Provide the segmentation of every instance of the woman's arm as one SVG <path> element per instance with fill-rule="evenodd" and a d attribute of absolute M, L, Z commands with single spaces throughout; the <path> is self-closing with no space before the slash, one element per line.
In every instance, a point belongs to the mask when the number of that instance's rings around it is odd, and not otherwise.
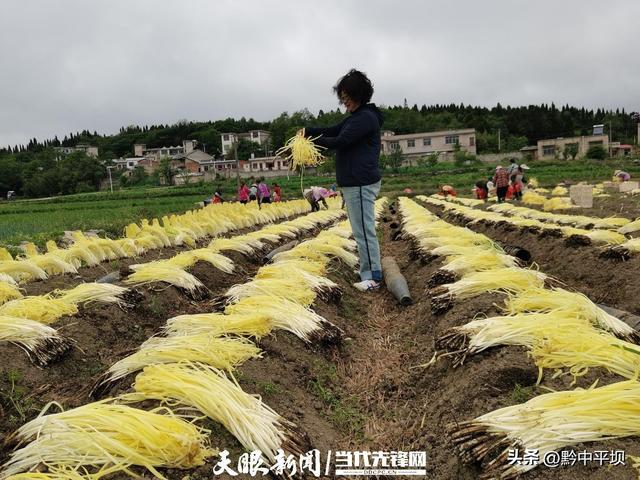
<path fill-rule="evenodd" d="M 326 127 L 307 127 L 303 129 L 305 137 L 309 137 L 326 136 L 333 137 L 338 135 L 341 129 L 344 121 L 332 126 Z"/>
<path fill-rule="evenodd" d="M 342 127 L 336 135 L 324 135 L 313 142 L 320 146 L 331 149 L 339 149 L 344 148 L 355 143 L 378 127 L 378 121 L 371 115 L 366 114 L 348 118 L 349 121 L 343 122 Z"/>

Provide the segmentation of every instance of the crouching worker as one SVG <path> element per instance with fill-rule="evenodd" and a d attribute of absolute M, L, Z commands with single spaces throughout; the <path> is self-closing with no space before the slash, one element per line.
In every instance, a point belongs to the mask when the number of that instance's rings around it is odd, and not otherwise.
<path fill-rule="evenodd" d="M 319 211 L 320 209 L 320 201 L 327 210 L 328 208 L 325 198 L 332 196 L 331 192 L 327 189 L 320 187 L 315 186 L 304 190 L 303 195 L 305 199 L 309 202 L 311 206 L 312 212 Z"/>
<path fill-rule="evenodd" d="M 442 185 L 439 192 L 442 196 L 446 197 L 448 196 L 455 197 L 457 196 L 457 192 L 456 191 L 452 186 L 448 185 Z"/>

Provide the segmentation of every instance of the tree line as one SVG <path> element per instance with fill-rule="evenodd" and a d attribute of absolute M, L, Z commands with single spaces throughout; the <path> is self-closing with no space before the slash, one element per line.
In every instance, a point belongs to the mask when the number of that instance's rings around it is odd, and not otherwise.
<path fill-rule="evenodd" d="M 105 164 L 113 158 L 133 156 L 133 144 L 142 143 L 150 148 L 179 145 L 186 139 L 198 140 L 199 147 L 215 157 L 221 157 L 221 133 L 240 133 L 257 129 L 268 130 L 272 136 L 269 144 L 259 147 L 248 141 L 241 141 L 237 146 L 238 159 L 248 159 L 252 153 L 257 156 L 272 154 L 301 126 L 327 126 L 341 121 L 346 113 L 338 109 L 326 111 L 321 110 L 315 115 L 306 109 L 290 114 L 285 112 L 270 121 L 264 122 L 244 118 L 199 122 L 180 121 L 172 125 L 128 126 L 113 135 L 101 135 L 87 130 L 41 141 L 33 137 L 27 144 L 0 148 L 0 195 L 4 196 L 9 189 L 33 197 L 72 193 L 98 189 L 101 181 L 107 175 Z M 493 153 L 499 151 L 515 151 L 526 145 L 534 145 L 539 139 L 589 135 L 594 124 L 605 124 L 605 133 L 611 128 L 613 140 L 633 144 L 636 133 L 637 114 L 621 110 L 589 109 L 549 104 L 514 107 L 498 105 L 490 108 L 460 104 L 409 106 L 405 100 L 404 106 L 381 106 L 385 119 L 383 128 L 402 134 L 462 128 L 476 128 L 477 153 Z M 74 146 L 80 143 L 85 143 L 99 147 L 99 159 L 94 159 L 80 152 L 65 156 L 56 151 L 55 147 Z M 132 182 L 156 181 L 139 175 Z"/>

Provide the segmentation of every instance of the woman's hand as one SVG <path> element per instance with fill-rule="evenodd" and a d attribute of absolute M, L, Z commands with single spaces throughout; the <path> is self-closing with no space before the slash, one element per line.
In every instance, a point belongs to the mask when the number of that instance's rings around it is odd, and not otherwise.
<path fill-rule="evenodd" d="M 304 127 L 302 128 L 297 131 L 297 135 L 305 136 L 305 129 Z"/>

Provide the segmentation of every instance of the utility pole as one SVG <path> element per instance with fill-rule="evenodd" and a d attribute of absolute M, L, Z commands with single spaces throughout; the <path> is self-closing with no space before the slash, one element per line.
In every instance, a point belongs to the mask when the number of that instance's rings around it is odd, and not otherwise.
<path fill-rule="evenodd" d="M 111 170 L 116 167 L 111 166 L 107 166 L 108 174 L 109 174 L 110 190 L 112 194 L 113 192 L 113 187 Z"/>
<path fill-rule="evenodd" d="M 240 186 L 240 165 L 238 157 L 237 146 L 238 148 L 238 142 L 234 142 L 234 153 L 236 164 L 236 171 L 237 189 L 239 192 Z"/>
<path fill-rule="evenodd" d="M 612 139 L 613 141 L 612 132 L 612 122 L 610 119 L 609 126 L 609 158 L 613 157 L 612 156 Z"/>
<path fill-rule="evenodd" d="M 498 129 L 498 152 L 502 151 L 501 150 L 501 129 Z"/>

